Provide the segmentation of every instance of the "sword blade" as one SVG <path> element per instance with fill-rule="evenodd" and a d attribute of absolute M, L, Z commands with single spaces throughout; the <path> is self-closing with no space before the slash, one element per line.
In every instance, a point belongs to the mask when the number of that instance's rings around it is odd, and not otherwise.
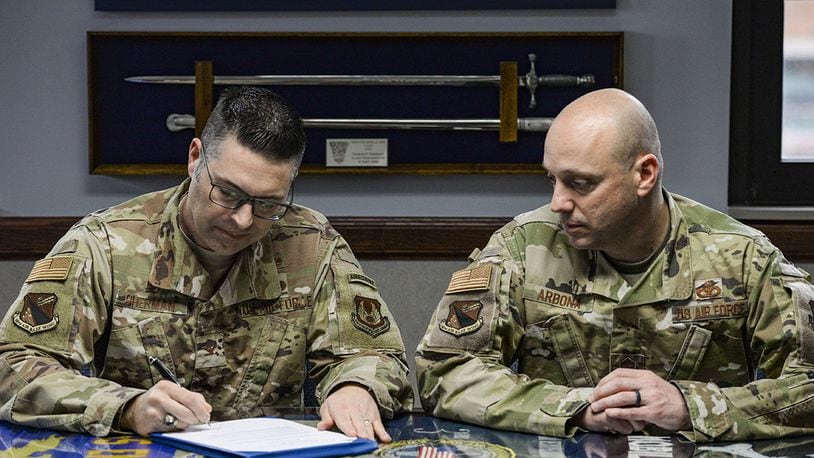
<path fill-rule="evenodd" d="M 500 119 L 481 119 L 410 118 L 303 118 L 303 123 L 306 128 L 341 129 L 365 129 L 420 130 L 467 131 L 497 131 L 500 127 Z M 529 117 L 527 118 L 518 118 L 518 130 L 530 132 L 546 132 L 554 118 L 544 117 Z M 186 114 L 170 114 L 165 122 L 170 131 L 179 131 L 195 127 L 195 116 Z"/>
<path fill-rule="evenodd" d="M 496 75 L 273 75 L 219 76 L 215 75 L 214 85 L 285 85 L 338 86 L 500 86 L 500 77 Z M 536 76 L 536 85 L 548 87 L 589 87 L 594 85 L 595 79 L 593 75 L 588 74 L 580 76 L 568 75 L 544 75 Z M 195 75 L 142 75 L 128 77 L 124 80 L 133 83 L 158 84 L 195 85 Z M 525 76 L 518 76 L 518 85 L 523 88 L 535 84 Z"/>

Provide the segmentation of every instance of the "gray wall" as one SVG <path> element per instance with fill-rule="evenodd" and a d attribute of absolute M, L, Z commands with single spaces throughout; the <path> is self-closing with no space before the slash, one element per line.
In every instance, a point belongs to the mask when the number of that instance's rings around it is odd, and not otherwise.
<path fill-rule="evenodd" d="M 137 194 L 175 184 L 178 177 L 116 177 L 87 175 L 88 148 L 85 32 L 90 31 L 367 31 L 379 32 L 418 31 L 625 31 L 625 86 L 649 107 L 660 128 L 666 165 L 665 182 L 670 189 L 725 210 L 728 144 L 731 1 L 719 0 L 619 0 L 617 10 L 571 11 L 567 10 L 462 12 L 248 13 L 114 13 L 93 11 L 93 0 L 0 0 L 0 159 L 0 216 L 57 215 L 78 215 L 119 202 Z M 510 216 L 544 204 L 550 196 L 550 187 L 543 177 L 513 176 L 409 176 L 381 177 L 301 176 L 297 185 L 297 200 L 332 216 L 347 215 L 398 216 Z"/>
<path fill-rule="evenodd" d="M 671 189 L 725 211 L 728 155 L 731 0 L 618 0 L 617 10 L 599 11 L 381 12 L 330 13 L 106 13 L 93 11 L 93 0 L 0 0 L 0 216 L 78 216 L 151 190 L 175 185 L 179 177 L 116 177 L 87 175 L 88 147 L 85 38 L 86 31 L 254 31 L 351 32 L 482 31 L 505 32 L 542 31 L 625 31 L 625 87 L 647 104 L 660 128 L 666 165 L 665 184 Z M 383 177 L 301 176 L 297 185 L 297 201 L 333 216 L 511 216 L 548 202 L 551 190 L 545 178 L 522 176 L 393 176 Z M 363 265 L 381 286 L 385 299 L 392 305 L 409 350 L 414 348 L 451 272 L 461 266 L 462 262 L 367 261 Z M 13 299 L 32 262 L 0 262 L 0 313 Z"/>

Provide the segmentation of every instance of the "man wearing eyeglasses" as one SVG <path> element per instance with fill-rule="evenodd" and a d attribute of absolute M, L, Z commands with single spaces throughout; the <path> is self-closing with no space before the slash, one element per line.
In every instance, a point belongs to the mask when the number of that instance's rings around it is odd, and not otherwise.
<path fill-rule="evenodd" d="M 319 428 L 337 428 L 349 435 L 390 441 L 381 420 L 413 407 L 400 333 L 374 282 L 364 274 L 347 244 L 321 214 L 293 203 L 292 184 L 303 156 L 305 137 L 300 118 L 287 102 L 267 90 L 244 87 L 225 91 L 207 123 L 202 137 L 191 140 L 188 156 L 189 178 L 177 187 L 140 196 L 123 204 L 93 213 L 75 225 L 33 269 L 20 294 L 0 326 L 0 419 L 25 425 L 85 432 L 97 435 L 131 431 L 142 434 L 180 429 L 210 421 L 279 414 L 285 409 L 303 407 L 308 374 L 318 383 L 314 395 L 321 405 Z"/>

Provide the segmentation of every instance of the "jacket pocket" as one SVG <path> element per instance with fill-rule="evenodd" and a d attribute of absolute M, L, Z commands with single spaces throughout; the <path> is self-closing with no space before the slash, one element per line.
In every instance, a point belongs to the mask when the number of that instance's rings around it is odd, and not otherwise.
<path fill-rule="evenodd" d="M 692 325 L 689 329 L 682 344 L 678 355 L 674 364 L 666 378 L 668 380 L 694 380 L 700 363 L 703 358 L 711 338 L 712 334 L 709 330 L 695 325 Z"/>
<path fill-rule="evenodd" d="M 537 322 L 526 326 L 526 334 L 524 342 L 524 354 L 520 366 L 521 372 L 525 373 L 532 377 L 545 379 L 553 383 L 565 385 L 572 387 L 590 387 L 594 384 L 578 341 L 578 336 L 570 316 L 565 314 L 552 317 L 543 322 Z"/>
<path fill-rule="evenodd" d="M 161 374 L 151 367 L 148 361 L 148 356 L 153 356 L 164 362 L 173 373 L 177 373 L 169 348 L 160 317 L 152 316 L 129 326 L 112 329 L 105 357 L 104 367 L 100 376 L 126 386 L 148 389 L 163 378 Z"/>
<path fill-rule="evenodd" d="M 306 330 L 281 317 L 268 315 L 256 344 L 256 349 L 247 368 L 236 397 L 235 406 L 243 415 L 256 407 L 302 407 L 302 389 L 305 377 L 306 357 Z M 252 415 L 259 414 L 253 411 Z"/>

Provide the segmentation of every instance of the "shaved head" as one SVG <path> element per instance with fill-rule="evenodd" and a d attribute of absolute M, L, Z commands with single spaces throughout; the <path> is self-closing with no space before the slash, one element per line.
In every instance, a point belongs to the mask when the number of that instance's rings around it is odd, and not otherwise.
<path fill-rule="evenodd" d="M 644 106 L 630 94 L 617 89 L 603 89 L 586 94 L 565 107 L 557 116 L 546 135 L 543 166 L 554 186 L 550 209 L 560 215 L 563 232 L 576 249 L 599 249 L 615 259 L 633 261 L 646 258 L 663 239 L 669 224 L 669 211 L 661 191 L 662 163 L 658 133 L 654 121 Z M 631 225 L 635 221 L 649 221 L 655 224 Z"/>
<path fill-rule="evenodd" d="M 585 134 L 593 132 L 602 132 L 615 143 L 613 149 L 622 165 L 628 165 L 644 154 L 650 153 L 657 157 L 660 164 L 663 168 L 658 132 L 653 118 L 641 102 L 631 95 L 621 90 L 611 88 L 591 92 L 577 99 L 562 110 L 548 131 L 556 136 L 561 129 L 574 133 L 581 132 Z"/>

